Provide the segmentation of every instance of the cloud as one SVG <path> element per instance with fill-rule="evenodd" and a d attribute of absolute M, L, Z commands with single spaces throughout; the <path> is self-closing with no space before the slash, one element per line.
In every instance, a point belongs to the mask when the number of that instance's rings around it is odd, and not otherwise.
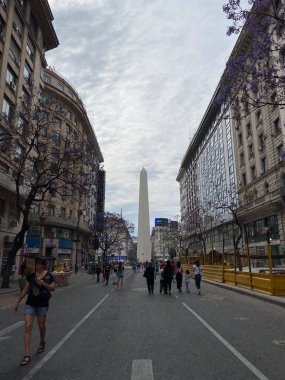
<path fill-rule="evenodd" d="M 131 221 L 137 223 L 139 176 L 140 170 L 144 166 L 148 172 L 151 225 L 156 217 L 173 217 L 179 213 L 179 189 L 176 179 L 181 162 L 191 138 L 199 125 L 224 69 L 225 63 L 234 41 L 225 36 L 227 21 L 221 10 L 222 0 L 212 2 L 197 0 L 96 0 L 72 0 L 60 1 L 51 0 L 50 5 L 55 18 L 55 26 L 61 46 L 47 54 L 49 64 L 66 77 L 74 85 L 84 102 L 104 156 L 107 175 L 106 205 L 108 210 L 119 212 L 122 207 Z"/>

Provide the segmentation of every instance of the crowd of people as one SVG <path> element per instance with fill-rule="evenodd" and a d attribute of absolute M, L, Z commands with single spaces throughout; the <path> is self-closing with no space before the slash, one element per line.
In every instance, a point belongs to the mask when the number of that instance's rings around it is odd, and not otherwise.
<path fill-rule="evenodd" d="M 144 264 L 145 270 L 143 275 L 146 279 L 148 291 L 150 295 L 154 293 L 154 282 L 157 276 L 160 276 L 160 293 L 168 294 L 171 295 L 171 289 L 172 283 L 176 283 L 176 286 L 179 293 L 183 292 L 182 291 L 183 277 L 184 277 L 186 292 L 190 294 L 190 273 L 189 269 L 187 269 L 184 276 L 184 271 L 180 261 L 175 262 L 173 261 L 167 260 L 165 264 L 163 263 L 162 265 L 157 261 L 154 263 L 152 259 L 150 262 Z M 201 282 L 202 268 L 198 260 L 193 267 L 193 271 L 194 275 L 195 283 L 199 296 L 201 293 Z"/>

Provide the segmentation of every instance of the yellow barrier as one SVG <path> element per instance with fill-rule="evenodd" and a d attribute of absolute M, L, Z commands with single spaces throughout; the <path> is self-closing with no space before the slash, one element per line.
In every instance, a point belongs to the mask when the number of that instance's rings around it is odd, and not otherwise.
<path fill-rule="evenodd" d="M 266 273 L 254 273 L 235 271 L 231 269 L 230 270 L 231 266 L 215 265 L 202 265 L 202 278 L 208 279 L 213 281 L 222 283 L 223 282 L 250 289 L 260 292 L 272 295 L 281 296 L 285 296 L 285 274 L 275 274 L 271 275 Z M 193 270 L 193 265 L 185 263 L 183 264 L 184 274 L 187 269 L 189 269 L 192 276 L 194 275 Z"/>

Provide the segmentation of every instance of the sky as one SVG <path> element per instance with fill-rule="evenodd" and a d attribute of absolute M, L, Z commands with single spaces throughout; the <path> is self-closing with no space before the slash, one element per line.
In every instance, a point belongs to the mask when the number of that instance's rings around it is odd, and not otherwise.
<path fill-rule="evenodd" d="M 54 25 L 60 43 L 59 47 L 46 54 L 48 64 L 69 81 L 78 92 L 85 105 L 103 154 L 106 173 L 106 211 L 122 213 L 124 218 L 137 225 L 138 219 L 139 185 L 140 170 L 144 167 L 148 174 L 148 188 L 150 215 L 150 226 L 154 226 L 154 218 L 161 217 L 175 219 L 180 213 L 179 185 L 176 180 L 183 157 L 193 136 L 199 125 L 222 74 L 235 41 L 232 37 L 226 36 L 228 21 L 221 8 L 225 0 L 48 0 L 55 20 Z"/>

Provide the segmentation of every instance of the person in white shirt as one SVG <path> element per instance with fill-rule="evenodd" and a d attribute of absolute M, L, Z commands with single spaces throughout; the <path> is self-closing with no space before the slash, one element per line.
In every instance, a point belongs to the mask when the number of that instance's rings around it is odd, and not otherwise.
<path fill-rule="evenodd" d="M 201 294 L 201 288 L 200 290 L 201 284 L 201 280 L 202 268 L 198 260 L 194 263 L 196 264 L 192 267 L 194 268 L 195 284 L 199 295 Z"/>

